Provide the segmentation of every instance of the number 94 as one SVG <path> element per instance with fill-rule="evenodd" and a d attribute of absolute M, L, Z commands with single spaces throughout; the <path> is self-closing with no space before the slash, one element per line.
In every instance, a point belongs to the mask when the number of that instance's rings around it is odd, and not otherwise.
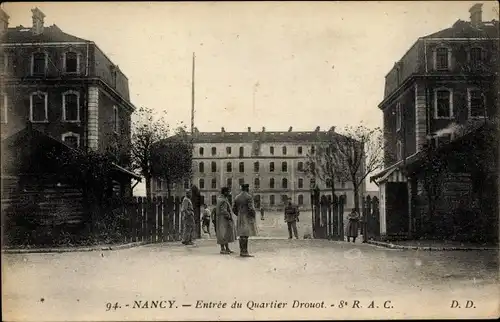
<path fill-rule="evenodd" d="M 113 309 L 113 310 L 117 310 L 119 307 L 118 302 L 117 302 L 113 304 L 108 302 L 107 304 L 106 302 L 106 311 L 109 311 Z"/>

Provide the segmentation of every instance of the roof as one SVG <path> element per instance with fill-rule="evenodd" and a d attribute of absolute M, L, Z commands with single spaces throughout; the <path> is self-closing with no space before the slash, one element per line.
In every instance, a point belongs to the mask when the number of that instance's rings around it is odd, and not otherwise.
<path fill-rule="evenodd" d="M 434 38 L 486 38 L 484 39 L 499 38 L 499 33 L 498 29 L 499 27 L 499 21 L 488 21 L 484 22 L 480 25 L 478 27 L 474 27 L 471 23 L 467 21 L 457 20 L 452 27 L 444 29 L 426 36 L 422 37 L 423 39 Z"/>
<path fill-rule="evenodd" d="M 343 135 L 333 132 L 326 131 L 320 132 L 313 131 L 307 132 L 269 132 L 264 132 L 195 132 L 193 136 L 193 143 L 251 143 L 254 141 L 258 141 L 262 143 L 268 143 L 309 142 L 315 142 L 328 141 L 336 137 L 344 137 Z"/>
<path fill-rule="evenodd" d="M 71 35 L 64 32 L 56 25 L 44 27 L 43 33 L 35 35 L 31 30 L 31 27 L 20 26 L 12 28 L 8 28 L 7 32 L 2 36 L 2 43 L 8 44 L 17 43 L 40 43 L 63 42 L 89 42 L 88 40 Z"/>

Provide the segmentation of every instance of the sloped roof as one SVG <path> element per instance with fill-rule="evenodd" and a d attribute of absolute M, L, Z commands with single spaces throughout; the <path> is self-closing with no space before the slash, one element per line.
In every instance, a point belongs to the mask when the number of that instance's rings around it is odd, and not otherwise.
<path fill-rule="evenodd" d="M 263 143 L 281 142 L 285 143 L 296 142 L 314 142 L 327 141 L 337 137 L 343 137 L 342 135 L 334 132 L 319 132 L 312 131 L 308 132 L 202 132 L 194 133 L 193 138 L 193 143 L 244 143 L 242 142 L 250 143 L 257 140 Z"/>
<path fill-rule="evenodd" d="M 495 38 L 499 37 L 499 22 L 495 21 L 483 22 L 479 27 L 474 27 L 470 22 L 459 20 L 452 25 L 452 27 L 444 29 L 426 36 L 421 37 L 425 39 L 430 38 L 487 38 Z"/>
<path fill-rule="evenodd" d="M 7 44 L 12 43 L 40 43 L 63 42 L 88 42 L 88 40 L 71 35 L 64 32 L 57 26 L 55 24 L 51 26 L 44 27 L 43 33 L 35 35 L 32 31 L 30 27 L 19 26 L 14 28 L 8 28 L 7 32 L 2 36 L 2 42 Z"/>

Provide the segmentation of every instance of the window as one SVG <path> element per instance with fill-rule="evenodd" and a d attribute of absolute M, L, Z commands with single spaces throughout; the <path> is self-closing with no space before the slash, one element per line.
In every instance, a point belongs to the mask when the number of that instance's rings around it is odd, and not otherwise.
<path fill-rule="evenodd" d="M 304 166 L 303 162 L 298 162 L 298 171 L 304 171 Z"/>
<path fill-rule="evenodd" d="M 156 190 L 162 190 L 162 183 L 161 179 L 157 179 L 156 182 Z"/>
<path fill-rule="evenodd" d="M 211 197 L 211 201 L 212 205 L 216 205 L 217 203 L 217 197 L 216 195 L 212 195 Z"/>
<path fill-rule="evenodd" d="M 113 129 L 115 133 L 118 133 L 119 129 L 119 117 L 118 108 L 115 106 L 113 106 Z"/>
<path fill-rule="evenodd" d="M 303 205 L 304 201 L 303 195 L 298 195 L 298 203 L 299 205 Z"/>
<path fill-rule="evenodd" d="M 212 178 L 211 183 L 211 187 L 212 189 L 216 189 L 217 187 L 217 183 L 215 178 Z"/>
<path fill-rule="evenodd" d="M 275 168 L 274 166 L 274 162 L 270 162 L 270 172 L 274 172 Z"/>
<path fill-rule="evenodd" d="M 298 154 L 301 155 L 303 154 L 303 150 L 302 146 L 299 146 L 297 149 Z"/>
<path fill-rule="evenodd" d="M 240 162 L 239 165 L 239 172 L 242 173 L 244 172 L 244 162 Z"/>
<path fill-rule="evenodd" d="M 397 102 L 396 107 L 396 112 L 395 110 L 396 118 L 396 130 L 400 130 L 401 129 L 402 117 L 401 110 L 401 106 L 400 102 Z"/>
<path fill-rule="evenodd" d="M 311 146 L 310 150 L 311 154 L 314 154 L 315 152 L 315 146 Z"/>
<path fill-rule="evenodd" d="M 300 178 L 298 180 L 298 188 L 303 188 L 303 180 L 304 179 Z"/>
<path fill-rule="evenodd" d="M 211 164 L 211 170 L 212 172 L 216 172 L 217 170 L 217 166 L 215 161 L 212 161 Z"/>
<path fill-rule="evenodd" d="M 199 179 L 199 187 L 200 189 L 204 189 L 205 187 L 205 182 L 203 178 Z"/>
<path fill-rule="evenodd" d="M 435 54 L 435 69 L 438 70 L 448 70 L 451 57 L 449 49 L 441 47 L 436 49 Z"/>
<path fill-rule="evenodd" d="M 310 180 L 310 187 L 313 188 L 315 187 L 316 183 L 315 179 L 313 178 L 311 179 Z"/>
<path fill-rule="evenodd" d="M 345 182 L 341 182 L 341 188 L 344 189 L 346 188 L 346 183 Z"/>
<path fill-rule="evenodd" d="M 254 162 L 254 172 L 259 172 L 260 165 L 258 161 L 256 162 Z"/>
<path fill-rule="evenodd" d="M 239 156 L 242 157 L 244 156 L 244 147 L 240 147 L 239 150 Z"/>
<path fill-rule="evenodd" d="M 270 154 L 273 155 L 274 155 L 274 147 L 271 146 L 270 149 Z"/>
<path fill-rule="evenodd" d="M 256 208 L 260 208 L 261 200 L 261 199 L 260 195 L 255 195 L 254 200 L 255 206 Z"/>
<path fill-rule="evenodd" d="M 202 173 L 204 172 L 204 162 L 200 162 L 199 165 L 199 172 Z"/>
<path fill-rule="evenodd" d="M 184 182 L 184 189 L 190 189 L 190 183 L 188 179 L 185 179 Z"/>
<path fill-rule="evenodd" d="M 241 187 L 244 183 L 244 179 L 243 178 L 239 178 L 239 183 L 238 181 L 239 184 L 240 189 Z"/>
<path fill-rule="evenodd" d="M 282 172 L 287 172 L 287 162 L 282 162 Z"/>
<path fill-rule="evenodd" d="M 227 162 L 226 167 L 226 171 L 228 172 L 232 172 L 232 166 L 231 162 Z"/>
<path fill-rule="evenodd" d="M 326 182 L 326 186 L 327 188 L 331 188 L 332 187 L 332 183 L 331 179 L 327 179 Z"/>
<path fill-rule="evenodd" d="M 212 147 L 211 150 L 211 152 L 212 156 L 216 155 L 217 149 L 216 151 L 216 147 Z"/>
<path fill-rule="evenodd" d="M 288 189 L 288 180 L 285 178 L 283 178 L 282 181 L 282 188 L 286 189 L 287 187 Z"/>
<path fill-rule="evenodd" d="M 66 52 L 64 55 L 64 61 L 63 59 L 64 65 L 64 69 L 66 73 L 78 73 L 78 62 L 79 58 L 77 53 L 73 52 Z"/>
<path fill-rule="evenodd" d="M 288 147 L 284 146 L 282 148 L 282 154 L 285 155 L 287 154 L 287 148 Z"/>
<path fill-rule="evenodd" d="M 48 107 L 47 105 L 48 101 L 48 97 L 47 93 L 41 92 L 37 92 L 30 95 L 30 122 L 44 122 L 48 121 Z"/>
<path fill-rule="evenodd" d="M 80 135 L 76 133 L 69 132 L 62 135 L 62 141 L 67 145 L 75 149 L 76 149 L 79 147 L 80 139 Z"/>
<path fill-rule="evenodd" d="M 274 195 L 270 195 L 269 199 L 270 201 L 270 205 L 273 206 L 275 205 L 275 197 Z"/>
<path fill-rule="evenodd" d="M 480 117 L 484 117 L 486 116 L 485 105 L 485 97 L 483 93 L 479 90 L 477 89 L 468 89 L 468 103 L 469 117 L 474 118 Z"/>
<path fill-rule="evenodd" d="M 452 91 L 449 89 L 436 89 L 435 92 L 435 118 L 453 118 L 452 99 Z"/>
<path fill-rule="evenodd" d="M 231 148 L 229 145 L 227 148 L 226 146 L 226 151 L 229 156 L 232 152 Z"/>
<path fill-rule="evenodd" d="M 32 75 L 35 76 L 44 76 L 46 75 L 47 63 L 47 54 L 43 52 L 38 52 L 33 54 L 32 59 Z"/>
<path fill-rule="evenodd" d="M 8 98 L 6 93 L 2 93 L 0 99 L 0 119 L 1 123 L 7 123 L 8 119 Z"/>
<path fill-rule="evenodd" d="M 199 155 L 202 156 L 203 156 L 204 152 L 204 148 L 202 147 L 200 147 L 199 150 Z"/>
<path fill-rule="evenodd" d="M 254 187 L 255 189 L 259 189 L 260 187 L 260 180 L 259 178 L 255 178 L 254 181 Z"/>
<path fill-rule="evenodd" d="M 232 178 L 227 178 L 226 182 L 226 186 L 230 189 L 232 188 Z"/>
<path fill-rule="evenodd" d="M 63 94 L 63 120 L 67 122 L 77 122 L 80 120 L 79 117 L 79 93 L 74 91 L 69 91 L 64 93 Z"/>
<path fill-rule="evenodd" d="M 476 68 L 480 67 L 481 64 L 483 59 L 483 52 L 482 48 L 476 47 L 470 49 L 470 63 L 472 68 Z"/>
<path fill-rule="evenodd" d="M 275 185 L 275 181 L 274 178 L 270 178 L 269 185 L 270 188 L 273 189 L 274 189 Z"/>
<path fill-rule="evenodd" d="M 397 155 L 397 159 L 398 161 L 402 159 L 402 154 L 403 156 L 402 149 L 402 143 L 399 139 L 396 144 L 396 149 L 397 149 L 396 153 Z"/>

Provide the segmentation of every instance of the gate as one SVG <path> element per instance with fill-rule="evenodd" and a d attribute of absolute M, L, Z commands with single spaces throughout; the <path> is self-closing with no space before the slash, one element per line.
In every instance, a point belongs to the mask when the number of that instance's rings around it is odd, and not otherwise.
<path fill-rule="evenodd" d="M 320 196 L 319 191 L 315 190 L 311 195 L 312 205 L 312 224 L 313 238 L 321 239 L 340 240 L 344 240 L 344 231 L 343 216 L 345 201 L 345 195 L 337 196 L 335 195 L 333 199 L 329 196 L 324 195 Z"/>
<path fill-rule="evenodd" d="M 370 198 L 372 197 L 368 196 L 363 199 L 363 213 L 366 219 L 366 230 L 367 232 L 365 240 L 373 239 L 377 240 L 380 236 L 380 220 L 379 203 L 379 199 L 376 197 Z"/>

